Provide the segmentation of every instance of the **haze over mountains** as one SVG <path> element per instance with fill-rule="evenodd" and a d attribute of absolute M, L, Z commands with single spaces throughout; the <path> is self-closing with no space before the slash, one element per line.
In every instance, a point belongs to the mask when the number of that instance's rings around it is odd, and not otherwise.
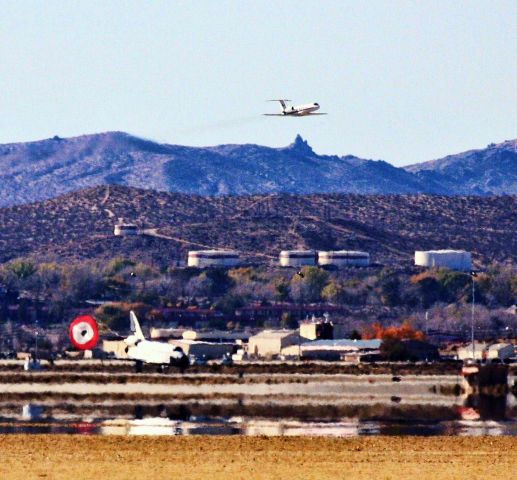
<path fill-rule="evenodd" d="M 273 148 L 250 144 L 207 147 L 192 147 L 162 144 L 140 138 L 121 132 L 109 132 L 64 139 L 59 137 L 39 141 L 0 145 L 0 206 L 28 203 L 55 197 L 62 194 L 98 185 L 115 184 L 155 190 L 202 195 L 237 195 L 283 193 L 309 194 L 318 193 L 408 194 L 482 195 L 517 194 L 517 141 L 508 141 L 479 150 L 475 150 L 403 168 L 397 168 L 384 161 L 365 160 L 354 156 L 329 156 L 316 154 L 304 139 L 297 135 L 294 143 L 284 148 Z"/>

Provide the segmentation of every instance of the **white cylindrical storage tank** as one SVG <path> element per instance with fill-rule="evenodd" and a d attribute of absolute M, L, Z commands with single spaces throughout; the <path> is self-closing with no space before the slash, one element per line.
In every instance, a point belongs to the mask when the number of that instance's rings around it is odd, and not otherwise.
<path fill-rule="evenodd" d="M 227 250 L 204 250 L 200 251 L 188 251 L 188 266 L 191 267 L 203 268 L 213 266 L 225 266 L 229 267 L 239 265 L 240 261 L 239 252 Z"/>
<path fill-rule="evenodd" d="M 315 251 L 311 250 L 286 250 L 280 252 L 279 256 L 279 260 L 280 266 L 285 267 L 296 267 L 308 265 L 316 265 L 316 258 Z"/>
<path fill-rule="evenodd" d="M 120 223 L 115 225 L 114 230 L 114 235 L 117 236 L 127 236 L 138 235 L 139 231 L 137 225 L 133 224 L 128 224 Z"/>
<path fill-rule="evenodd" d="M 429 251 L 415 251 L 415 265 L 430 268 L 436 267 L 439 268 L 448 268 L 452 270 L 467 271 L 472 270 L 472 264 L 471 253 L 463 250 L 431 250 Z"/>
<path fill-rule="evenodd" d="M 348 251 L 343 250 L 339 251 L 318 251 L 318 261 L 319 265 L 349 266 L 358 266 L 365 267 L 369 266 L 370 260 L 369 253 L 361 251 Z"/>

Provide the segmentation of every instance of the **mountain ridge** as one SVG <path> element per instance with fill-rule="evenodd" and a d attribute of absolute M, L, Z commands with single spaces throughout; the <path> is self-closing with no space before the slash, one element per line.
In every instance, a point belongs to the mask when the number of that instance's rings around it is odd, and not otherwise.
<path fill-rule="evenodd" d="M 382 160 L 368 160 L 352 155 L 318 155 L 299 134 L 289 146 L 276 148 L 250 144 L 230 144 L 205 147 L 196 147 L 159 143 L 122 132 L 105 132 L 66 138 L 56 136 L 49 139 L 0 145 L 0 206 L 23 204 L 55 197 L 69 192 L 106 184 L 124 185 L 152 190 L 204 195 L 239 195 L 285 193 L 302 194 L 326 193 L 391 194 L 465 194 L 485 195 L 517 192 L 517 173 L 513 174 L 512 169 L 517 163 L 517 141 L 509 141 L 480 150 L 474 150 L 432 161 L 398 168 Z"/>

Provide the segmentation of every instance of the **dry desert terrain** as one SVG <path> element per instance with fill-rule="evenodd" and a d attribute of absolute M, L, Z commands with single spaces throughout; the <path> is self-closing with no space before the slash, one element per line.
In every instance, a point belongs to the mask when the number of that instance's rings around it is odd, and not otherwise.
<path fill-rule="evenodd" d="M 517 437 L 369 437 L 342 439 L 323 438 L 279 437 L 153 437 L 49 435 L 0 435 L 1 457 L 0 478 L 4 480 L 56 479 L 151 479 L 155 480 L 177 478 L 202 479 L 268 479 L 275 478 L 318 479 L 341 478 L 349 480 L 364 479 L 461 479 L 507 479 L 517 467 Z"/>

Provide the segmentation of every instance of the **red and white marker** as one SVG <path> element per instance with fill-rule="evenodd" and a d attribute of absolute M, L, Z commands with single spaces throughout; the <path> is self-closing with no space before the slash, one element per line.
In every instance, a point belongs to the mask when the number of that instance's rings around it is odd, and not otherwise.
<path fill-rule="evenodd" d="M 96 321 L 91 315 L 84 315 L 76 318 L 72 321 L 69 327 L 69 336 L 72 343 L 78 350 L 89 350 L 93 348 L 97 345 L 99 338 L 99 329 Z"/>

